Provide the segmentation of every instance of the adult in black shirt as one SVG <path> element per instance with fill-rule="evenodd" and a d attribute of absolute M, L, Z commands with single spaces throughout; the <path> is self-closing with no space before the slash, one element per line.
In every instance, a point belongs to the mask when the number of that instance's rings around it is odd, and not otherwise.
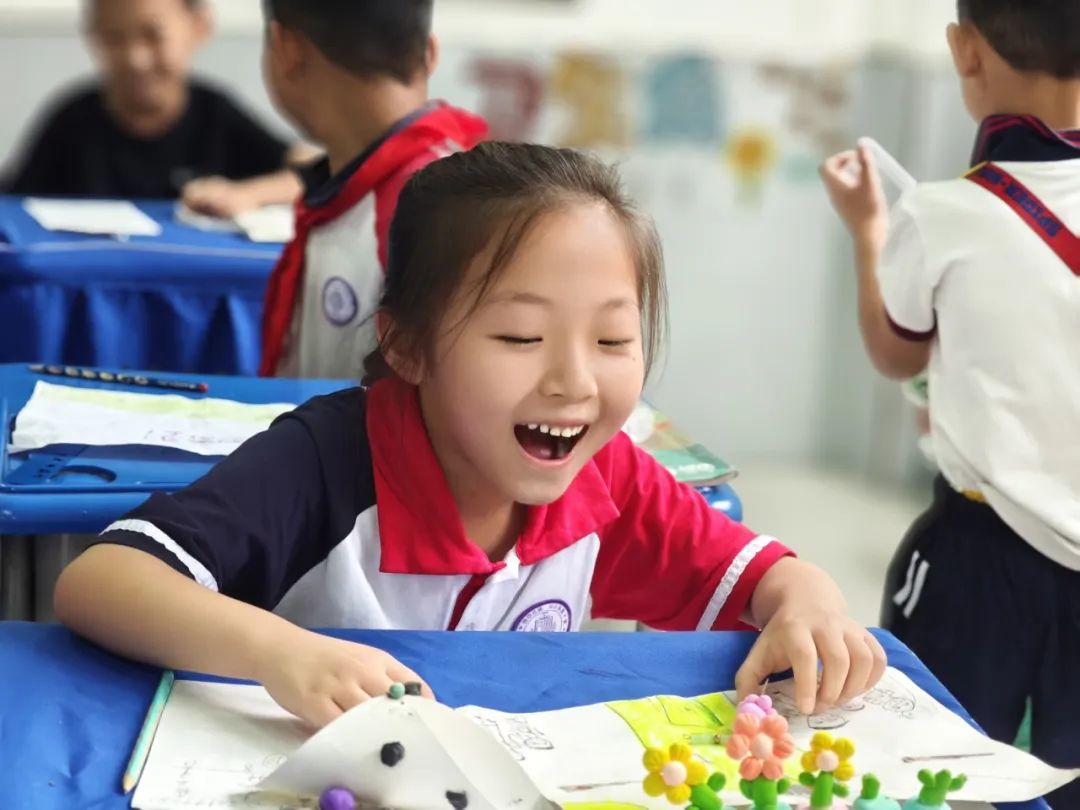
<path fill-rule="evenodd" d="M 171 127 L 157 137 L 140 137 L 130 132 L 108 112 L 100 86 L 82 87 L 63 98 L 45 117 L 30 140 L 30 147 L 6 184 L 6 190 L 12 194 L 141 198 L 178 198 L 191 180 L 215 175 L 235 182 L 273 173 L 283 168 L 290 147 L 250 118 L 219 91 L 204 83 L 192 81 L 189 85 L 187 107 Z"/>
<path fill-rule="evenodd" d="M 138 198 L 180 198 L 200 212 L 228 216 L 262 205 L 292 201 L 300 191 L 299 179 L 285 167 L 299 153 L 239 109 L 223 92 L 189 76 L 191 58 L 212 30 L 209 12 L 201 0 L 90 0 L 87 6 L 87 38 L 100 70 L 100 82 L 71 91 L 46 114 L 0 184 L 0 189 L 12 194 Z"/>

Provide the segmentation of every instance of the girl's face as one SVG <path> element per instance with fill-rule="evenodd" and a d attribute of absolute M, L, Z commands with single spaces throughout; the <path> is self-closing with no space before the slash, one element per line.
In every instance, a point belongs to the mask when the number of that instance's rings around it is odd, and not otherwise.
<path fill-rule="evenodd" d="M 545 504 L 558 500 L 591 457 L 619 431 L 638 401 L 644 382 L 643 344 L 636 269 L 625 229 L 602 204 L 579 201 L 540 218 L 473 313 L 471 289 L 489 265 L 492 251 L 483 252 L 474 263 L 461 292 L 450 305 L 431 365 L 418 371 L 422 410 L 434 448 L 460 507 L 462 494 L 486 504 Z"/>

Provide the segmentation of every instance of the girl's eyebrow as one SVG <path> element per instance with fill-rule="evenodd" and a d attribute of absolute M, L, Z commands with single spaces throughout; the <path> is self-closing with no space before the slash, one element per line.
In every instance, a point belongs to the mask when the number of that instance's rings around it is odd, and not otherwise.
<path fill-rule="evenodd" d="M 550 308 L 555 303 L 550 299 L 534 293 L 519 291 L 511 291 L 497 296 L 492 299 L 491 303 L 501 303 L 524 304 Z M 638 309 L 638 304 L 634 299 L 627 297 L 615 297 L 603 303 L 599 309 L 612 310 L 626 308 Z"/>

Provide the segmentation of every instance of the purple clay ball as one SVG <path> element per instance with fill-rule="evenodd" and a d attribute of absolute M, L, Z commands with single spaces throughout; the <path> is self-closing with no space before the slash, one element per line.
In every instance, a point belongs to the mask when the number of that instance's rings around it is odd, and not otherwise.
<path fill-rule="evenodd" d="M 319 810 L 356 810 L 356 800 L 352 793 L 346 789 L 342 788 L 330 788 L 322 793 L 319 802 Z"/>

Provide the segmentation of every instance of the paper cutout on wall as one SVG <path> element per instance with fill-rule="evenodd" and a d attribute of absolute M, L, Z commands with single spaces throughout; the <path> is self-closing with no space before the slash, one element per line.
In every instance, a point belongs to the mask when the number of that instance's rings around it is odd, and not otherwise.
<path fill-rule="evenodd" d="M 737 183 L 740 202 L 746 204 L 756 204 L 760 202 L 764 181 L 777 162 L 777 145 L 772 135 L 764 130 L 757 128 L 744 128 L 734 132 L 725 147 L 726 159 Z"/>
<path fill-rule="evenodd" d="M 492 139 L 515 142 L 535 139 L 544 93 L 545 80 L 542 71 L 537 66 L 521 60 L 493 57 L 479 57 L 470 66 L 469 75 L 481 87 L 482 95 L 479 107 L 480 114 L 488 121 Z"/>
<path fill-rule="evenodd" d="M 714 60 L 700 55 L 676 55 L 662 59 L 650 68 L 644 81 L 646 120 L 642 128 L 643 135 L 657 141 L 699 144 L 712 147 L 723 140 L 723 126 L 718 76 L 719 66 Z"/>
<path fill-rule="evenodd" d="M 852 69 L 837 65 L 814 68 L 808 68 L 785 65 L 766 65 L 761 68 L 761 77 L 778 86 L 787 94 L 787 124 L 793 132 L 805 136 L 822 157 L 847 148 L 851 139 L 846 129 L 847 118 L 846 113 L 851 95 L 849 86 Z"/>
<path fill-rule="evenodd" d="M 569 107 L 570 119 L 566 128 L 556 139 L 559 144 L 576 148 L 617 147 L 624 148 L 629 146 L 628 124 L 624 106 L 625 77 L 619 63 L 614 59 L 592 54 L 566 53 L 557 58 L 552 72 L 550 85 L 553 96 Z"/>

